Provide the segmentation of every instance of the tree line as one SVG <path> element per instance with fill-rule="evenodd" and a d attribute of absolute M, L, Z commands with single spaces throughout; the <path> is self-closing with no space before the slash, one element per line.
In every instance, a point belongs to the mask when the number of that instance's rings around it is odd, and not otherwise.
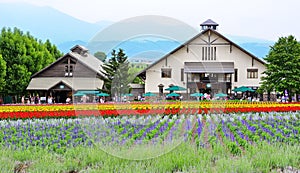
<path fill-rule="evenodd" d="M 2 28 L 0 38 L 0 96 L 20 96 L 26 94 L 26 88 L 30 81 L 31 76 L 45 67 L 52 63 L 57 59 L 63 55 L 54 44 L 52 44 L 48 39 L 44 42 L 32 36 L 29 32 L 23 33 L 20 29 L 16 28 Z"/>

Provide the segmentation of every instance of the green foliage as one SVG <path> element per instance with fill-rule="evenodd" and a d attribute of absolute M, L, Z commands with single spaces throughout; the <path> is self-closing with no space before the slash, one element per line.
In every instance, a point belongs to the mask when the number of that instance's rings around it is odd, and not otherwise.
<path fill-rule="evenodd" d="M 95 53 L 94 52 L 94 56 L 103 62 L 105 62 L 105 61 L 107 57 L 107 55 L 103 52 L 99 51 Z"/>
<path fill-rule="evenodd" d="M 290 92 L 300 94 L 300 44 L 292 35 L 287 37 L 281 37 L 271 48 L 268 54 L 265 59 L 267 62 L 266 66 L 266 70 L 263 74 L 267 75 L 262 78 L 262 83 L 261 90 L 270 91 L 274 90 L 279 91 L 284 91 L 286 88 Z"/>
<path fill-rule="evenodd" d="M 134 77 L 141 71 L 144 70 L 147 66 L 146 64 L 138 63 L 131 63 L 130 65 L 129 72 L 130 76 L 132 76 L 134 78 L 132 82 L 132 83 L 139 84 L 144 84 L 144 81 L 138 77 Z"/>
<path fill-rule="evenodd" d="M 49 40 L 44 43 L 30 35 L 28 31 L 25 35 L 21 30 L 16 28 L 12 29 L 8 28 L 9 29 L 3 28 L 1 32 L 0 39 L 0 54 L 3 58 L 0 58 L 0 64 L 1 68 L 0 73 L 0 81 L 1 85 L 0 92 L 4 93 L 4 95 L 20 95 L 24 93 L 29 83 L 31 75 L 39 71 L 46 66 L 53 62 L 63 54 L 55 46 L 51 44 Z M 3 83 L 4 80 L 7 83 Z"/>
<path fill-rule="evenodd" d="M 234 142 L 228 142 L 227 145 L 227 147 L 231 154 L 236 155 L 240 155 L 242 151 L 241 150 L 238 145 Z"/>
<path fill-rule="evenodd" d="M 16 150 L 5 148 L 0 148 L 0 168 L 1 172 L 12 172 L 17 162 L 26 163 L 24 162 L 32 163 L 27 170 L 29 172 L 71 172 L 71 170 L 77 170 L 77 172 L 164 172 L 271 172 L 289 166 L 299 170 L 300 160 L 299 146 L 279 145 L 270 145 L 266 143 L 257 146 L 250 151 L 245 152 L 242 156 L 237 155 L 233 157 L 226 150 L 225 146 L 218 145 L 215 149 L 211 150 L 205 149 L 198 149 L 194 146 L 188 143 L 183 143 L 170 152 L 155 158 L 144 160 L 131 160 L 119 158 L 109 154 L 100 148 L 96 147 L 83 147 L 67 148 L 65 152 L 59 154 L 49 152 L 45 149 Z M 144 148 L 146 152 L 148 148 Z"/>
<path fill-rule="evenodd" d="M 30 73 L 26 67 L 26 66 L 19 64 L 13 64 L 12 66 L 7 69 L 7 73 L 9 74 L 6 83 L 7 84 L 6 86 L 7 94 L 16 94 L 21 93 L 25 91 L 28 84 L 30 80 L 31 72 Z"/>
<path fill-rule="evenodd" d="M 6 75 L 6 61 L 4 61 L 0 53 L 0 92 L 3 90 L 6 83 L 5 79 Z"/>
<path fill-rule="evenodd" d="M 112 96 L 116 95 L 119 97 L 123 94 L 128 93 L 129 91 L 129 84 L 131 80 L 129 73 L 128 74 L 129 68 L 129 63 L 127 59 L 128 58 L 122 49 L 119 49 L 119 51 L 113 50 L 111 54 L 111 58 L 107 62 L 102 65 L 103 71 L 100 71 L 104 74 L 105 78 L 103 78 L 104 82 L 104 92 L 110 93 Z"/>

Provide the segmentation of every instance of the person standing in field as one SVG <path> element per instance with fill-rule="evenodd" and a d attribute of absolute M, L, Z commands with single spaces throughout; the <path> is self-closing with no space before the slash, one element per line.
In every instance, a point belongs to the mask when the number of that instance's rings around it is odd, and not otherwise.
<path fill-rule="evenodd" d="M 25 96 L 23 95 L 21 99 L 21 103 L 24 104 L 25 104 Z"/>

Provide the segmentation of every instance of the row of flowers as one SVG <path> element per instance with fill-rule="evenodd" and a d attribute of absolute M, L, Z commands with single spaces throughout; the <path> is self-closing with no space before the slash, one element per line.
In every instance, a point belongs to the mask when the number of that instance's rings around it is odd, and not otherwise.
<path fill-rule="evenodd" d="M 188 108 L 246 108 L 278 108 L 276 107 L 284 108 L 288 108 L 292 107 L 299 108 L 300 106 L 300 102 L 289 103 L 267 102 L 253 102 L 219 101 L 206 101 L 202 102 L 144 102 L 122 103 L 116 103 L 94 104 L 61 104 L 49 105 L 45 104 L 35 105 L 4 105 L 0 106 L 0 112 L 21 112 L 44 111 L 59 111 L 64 110 L 62 111 L 71 110 L 126 110 L 131 109 L 135 110 L 140 109 L 156 109 L 177 108 L 181 108 L 179 109 Z"/>
<path fill-rule="evenodd" d="M 222 114 L 200 115 L 187 115 L 181 114 L 173 116 L 167 115 L 163 118 L 159 115 L 138 117 L 130 116 L 121 116 L 114 118 L 91 117 L 68 119 L 61 118 L 53 119 L 42 119 L 10 120 L 0 121 L 0 147 L 4 147 L 21 150 L 33 147 L 42 147 L 60 153 L 64 153 L 67 148 L 79 146 L 90 146 L 94 145 L 115 156 L 119 156 L 124 159 L 128 157 L 123 149 L 133 152 L 136 146 L 139 152 L 140 150 L 139 146 L 154 146 L 161 149 L 161 153 L 151 152 L 153 155 L 149 156 L 146 152 L 142 152 L 136 157 L 147 157 L 152 158 L 157 154 L 159 155 L 170 150 L 163 147 L 167 145 L 173 147 L 184 141 L 195 142 L 196 146 L 208 148 L 213 147 L 217 144 L 224 145 L 233 154 L 241 154 L 253 145 L 264 141 L 270 144 L 278 143 L 295 144 L 299 145 L 300 135 L 300 116 L 299 112 L 294 112 L 282 113 L 274 112 L 272 113 L 242 113 L 238 114 L 232 113 L 225 116 Z M 138 160 L 142 158 L 133 158 Z"/>
<path fill-rule="evenodd" d="M 163 115 L 178 114 L 199 114 L 218 113 L 259 112 L 291 112 L 300 111 L 300 103 L 288 103 L 262 102 L 258 103 L 240 102 L 179 102 L 169 103 L 123 103 L 91 104 L 69 105 L 39 105 L 31 106 L 33 105 L 4 106 L 0 106 L 0 119 L 37 118 L 75 117 L 82 116 L 108 116 L 131 115 L 155 115 L 159 114 Z"/>

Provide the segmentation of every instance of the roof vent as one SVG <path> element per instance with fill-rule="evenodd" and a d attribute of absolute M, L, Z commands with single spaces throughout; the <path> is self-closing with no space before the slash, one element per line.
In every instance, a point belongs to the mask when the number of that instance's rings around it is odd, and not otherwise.
<path fill-rule="evenodd" d="M 77 53 L 83 56 L 87 56 L 88 52 L 88 49 L 80 45 L 78 45 L 74 46 L 74 47 L 70 49 L 73 53 Z"/>
<path fill-rule="evenodd" d="M 212 20 L 210 19 L 207 20 L 201 24 L 200 25 L 202 28 L 202 30 L 211 29 L 216 30 L 218 25 L 220 24 L 218 24 Z"/>

